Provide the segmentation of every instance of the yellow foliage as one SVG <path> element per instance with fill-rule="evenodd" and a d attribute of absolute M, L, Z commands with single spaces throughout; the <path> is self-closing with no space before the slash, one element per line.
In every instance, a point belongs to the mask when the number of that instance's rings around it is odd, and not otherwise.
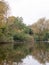
<path fill-rule="evenodd" d="M 8 5 L 3 1 L 0 1 L 0 14 L 6 15 L 4 14 L 6 14 L 8 9 Z"/>
<path fill-rule="evenodd" d="M 15 17 L 13 16 L 9 17 L 8 18 L 8 22 L 6 23 L 10 24 L 13 24 L 14 20 L 15 22 Z"/>

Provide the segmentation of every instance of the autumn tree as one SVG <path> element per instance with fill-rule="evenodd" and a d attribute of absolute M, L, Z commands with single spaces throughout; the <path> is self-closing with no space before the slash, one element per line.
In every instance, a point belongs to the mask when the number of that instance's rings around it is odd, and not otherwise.
<path fill-rule="evenodd" d="M 5 3 L 3 0 L 1 1 L 0 2 L 0 15 L 4 15 L 3 16 L 7 15 L 8 9 L 9 9 L 7 3 L 6 5 L 6 1 Z"/>
<path fill-rule="evenodd" d="M 40 18 L 36 23 L 31 26 L 32 29 L 34 34 L 34 39 L 37 41 L 43 41 L 43 40 L 47 41 L 48 40 L 47 37 L 48 39 L 49 29 L 49 20 L 47 20 L 44 18 Z"/>
<path fill-rule="evenodd" d="M 9 9 L 8 6 L 5 1 L 1 0 L 0 3 L 0 27 L 2 27 L 5 23 L 7 17 L 8 9 Z"/>

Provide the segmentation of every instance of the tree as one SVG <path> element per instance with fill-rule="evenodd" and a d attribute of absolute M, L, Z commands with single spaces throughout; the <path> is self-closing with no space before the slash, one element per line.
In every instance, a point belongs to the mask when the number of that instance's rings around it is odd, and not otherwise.
<path fill-rule="evenodd" d="M 9 9 L 8 5 L 6 4 L 7 3 L 2 0 L 0 2 L 0 28 L 3 27 L 7 18 L 7 13 Z"/>
<path fill-rule="evenodd" d="M 1 1 L 0 2 L 0 15 L 4 15 L 3 16 L 7 15 L 8 9 L 9 9 L 7 3 L 6 5 L 6 1 L 5 3 L 3 0 Z"/>

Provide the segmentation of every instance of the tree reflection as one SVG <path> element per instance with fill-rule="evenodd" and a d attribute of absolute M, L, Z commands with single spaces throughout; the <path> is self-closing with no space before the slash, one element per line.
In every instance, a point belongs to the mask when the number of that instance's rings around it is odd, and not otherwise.
<path fill-rule="evenodd" d="M 37 42 L 34 44 L 34 48 L 32 54 L 34 57 L 35 58 L 41 63 L 45 64 L 47 60 L 48 63 L 49 61 L 49 43 L 45 42 Z"/>
<path fill-rule="evenodd" d="M 0 64 L 3 65 L 4 62 L 8 63 L 10 65 L 14 64 L 13 63 L 13 62 L 17 62 L 17 65 L 18 65 L 19 62 L 23 62 L 20 60 L 26 57 L 26 56 L 32 54 L 30 55 L 34 56 L 35 60 L 36 59 L 41 63 L 45 65 L 46 62 L 49 62 L 49 43 L 45 42 L 37 42 L 35 43 L 34 44 L 34 45 L 29 44 L 28 42 L 28 44 L 22 43 L 24 44 L 19 44 L 11 46 L 13 45 L 11 44 L 6 44 L 0 45 Z"/>

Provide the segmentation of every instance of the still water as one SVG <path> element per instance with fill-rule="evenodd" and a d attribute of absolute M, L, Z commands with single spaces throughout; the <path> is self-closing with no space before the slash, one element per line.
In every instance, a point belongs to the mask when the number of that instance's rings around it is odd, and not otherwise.
<path fill-rule="evenodd" d="M 27 57 L 21 60 L 24 62 L 20 63 L 22 62 L 18 63 L 18 65 L 49 65 L 49 63 L 47 62 L 44 64 L 39 63 L 38 60 L 36 60 L 33 56 L 29 55 L 27 56 L 25 56 Z M 14 61 L 14 65 L 17 65 L 16 61 L 15 63 Z"/>
<path fill-rule="evenodd" d="M 18 65 L 49 65 L 49 43 L 35 43 L 35 44 L 31 52 L 32 52 L 31 55 L 27 55 L 24 59 L 22 59 L 23 62 Z"/>
<path fill-rule="evenodd" d="M 23 58 L 23 62 L 22 65 L 43 65 L 41 64 L 32 56 L 27 56 L 24 60 Z M 49 65 L 49 63 L 46 62 L 46 65 Z"/>
<path fill-rule="evenodd" d="M 3 65 L 49 65 L 49 43 L 42 43 L 42 42 L 39 42 L 39 43 L 38 42 L 34 43 L 34 45 L 30 45 L 30 44 L 23 44 L 21 45 L 19 44 L 19 45 L 15 45 L 14 46 L 9 44 L 8 45 L 2 45 L 0 46 L 0 60 L 1 62 L 0 63 L 2 64 L 3 61 L 4 64 Z M 10 60 L 12 62 L 12 64 L 9 63 Z M 4 60 L 6 60 L 6 62 Z M 18 62 L 16 63 L 16 62 Z M 5 62 L 5 63 L 4 62 Z M 7 63 L 7 64 L 6 63 Z"/>

